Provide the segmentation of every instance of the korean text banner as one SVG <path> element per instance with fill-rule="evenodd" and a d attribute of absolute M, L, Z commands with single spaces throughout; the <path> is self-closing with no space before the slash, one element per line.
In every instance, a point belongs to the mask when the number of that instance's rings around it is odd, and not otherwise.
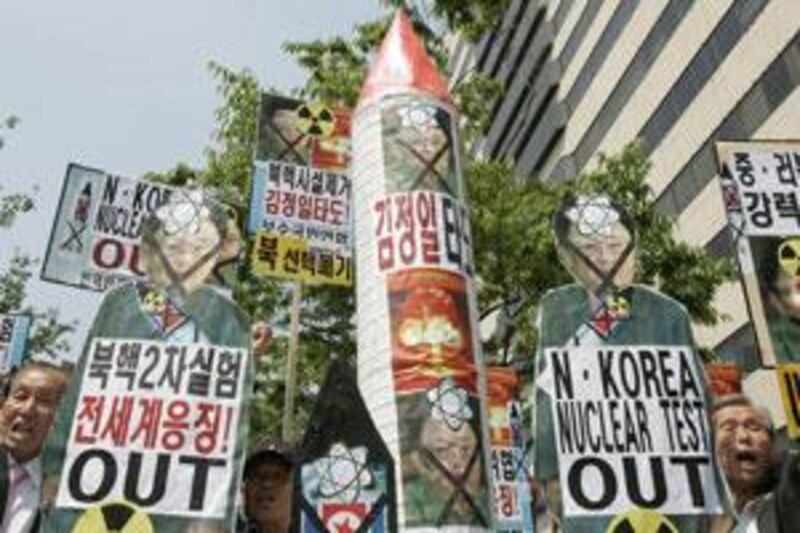
<path fill-rule="evenodd" d="M 351 183 L 347 175 L 283 162 L 256 162 L 253 177 L 253 186 L 248 231 L 256 236 L 252 262 L 256 274 L 283 278 L 343 285 L 352 285 L 352 227 L 350 209 Z"/>
<path fill-rule="evenodd" d="M 0 372 L 4 373 L 9 372 L 12 368 L 20 366 L 24 358 L 31 324 L 31 317 L 27 315 L 0 314 Z"/>
<path fill-rule="evenodd" d="M 493 499 L 496 529 L 506 531 L 534 531 L 531 501 L 531 490 L 527 468 L 526 453 L 529 449 L 526 445 L 523 424 L 523 408 L 519 398 L 519 380 L 514 368 L 494 366 L 487 369 L 490 438 Z"/>
<path fill-rule="evenodd" d="M 564 512 L 565 516 L 620 515 L 632 508 L 643 508 L 665 515 L 720 514 L 722 510 L 715 472 L 704 385 L 693 362 L 693 348 L 678 346 L 582 346 L 546 349 L 545 354 L 547 368 L 536 383 L 551 399 Z"/>
<path fill-rule="evenodd" d="M 800 274 L 800 205 L 798 198 L 798 181 L 800 177 L 800 142 L 749 141 L 717 143 L 717 150 L 723 201 L 738 258 L 749 309 L 758 342 L 762 365 L 771 366 L 777 363 L 800 362 Z"/>
<path fill-rule="evenodd" d="M 241 422 L 244 376 L 248 367 L 248 350 L 203 344 L 176 345 L 162 342 L 95 338 L 90 348 L 66 449 L 56 502 L 56 508 L 85 509 L 110 502 L 125 501 L 147 515 L 165 515 L 230 521 L 236 493 L 237 445 L 238 428 Z"/>
<path fill-rule="evenodd" d="M 349 110 L 263 93 L 260 104 L 258 142 L 253 174 L 248 232 L 259 236 L 251 260 L 257 275 L 341 285 L 352 285 L 352 259 L 351 182 L 346 173 L 350 162 L 350 114 Z M 331 261 L 338 264 L 332 271 L 329 267 Z M 305 243 L 305 248 L 294 241 Z"/>
<path fill-rule="evenodd" d="M 101 291 L 133 277 L 143 277 L 143 271 L 139 255 L 141 225 L 146 215 L 165 202 L 174 189 L 167 186 L 115 175 L 74 164 L 69 164 L 42 269 L 42 279 L 97 291 Z"/>

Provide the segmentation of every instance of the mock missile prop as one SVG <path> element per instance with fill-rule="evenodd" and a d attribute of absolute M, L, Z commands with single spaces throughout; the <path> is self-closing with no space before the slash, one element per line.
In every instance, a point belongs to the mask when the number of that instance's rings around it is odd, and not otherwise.
<path fill-rule="evenodd" d="M 358 383 L 373 420 L 395 461 L 398 520 L 401 530 L 489 531 L 492 525 L 487 463 L 488 451 L 483 368 L 480 349 L 469 221 L 459 152 L 458 117 L 445 81 L 418 38 L 406 13 L 398 12 L 368 73 L 354 117 L 353 166 L 355 217 L 357 239 Z"/>
<path fill-rule="evenodd" d="M 376 429 L 357 387 L 355 369 L 341 360 L 333 360 L 319 394 L 302 442 L 300 458 L 296 465 L 294 509 L 298 533 L 341 532 L 383 533 L 396 531 L 394 465 L 392 458 Z"/>

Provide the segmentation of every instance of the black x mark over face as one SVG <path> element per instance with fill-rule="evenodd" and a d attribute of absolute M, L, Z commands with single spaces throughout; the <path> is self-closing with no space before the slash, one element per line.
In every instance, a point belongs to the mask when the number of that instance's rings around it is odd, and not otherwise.
<path fill-rule="evenodd" d="M 622 291 L 633 283 L 635 275 L 635 240 L 632 230 L 625 224 L 623 214 L 605 195 L 579 197 L 574 203 L 565 207 L 557 216 L 566 223 L 556 227 L 558 252 L 563 264 L 576 280 L 601 299 L 606 295 Z"/>
<path fill-rule="evenodd" d="M 209 209 L 203 202 L 201 197 L 187 193 L 173 195 L 169 202 L 157 209 L 153 215 L 158 219 L 156 230 L 144 233 L 142 241 L 142 259 L 151 282 L 159 289 L 175 292 L 183 296 L 190 294 L 200 287 L 211 274 L 220 257 L 223 246 L 223 237 L 213 219 Z"/>

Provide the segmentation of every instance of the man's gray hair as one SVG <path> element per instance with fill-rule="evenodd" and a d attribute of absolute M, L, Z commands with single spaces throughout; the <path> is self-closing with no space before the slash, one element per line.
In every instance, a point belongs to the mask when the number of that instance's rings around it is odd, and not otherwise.
<path fill-rule="evenodd" d="M 775 429 L 770 413 L 765 407 L 755 404 L 747 395 L 740 393 L 735 393 L 717 397 L 713 402 L 711 416 L 714 423 L 719 412 L 727 408 L 734 407 L 747 407 L 758 413 L 763 420 L 770 434 L 770 438 L 774 437 Z"/>

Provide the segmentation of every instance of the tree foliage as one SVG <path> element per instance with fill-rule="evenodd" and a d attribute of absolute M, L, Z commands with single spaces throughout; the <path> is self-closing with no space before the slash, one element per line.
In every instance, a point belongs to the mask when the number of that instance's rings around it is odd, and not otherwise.
<path fill-rule="evenodd" d="M 430 17 L 442 20 L 448 29 L 457 31 L 470 41 L 474 41 L 495 28 L 509 4 L 509 0 L 388 0 L 384 0 L 386 5 L 396 8 L 405 7 L 419 17 Z"/>
<path fill-rule="evenodd" d="M 27 285 L 39 261 L 26 254 L 15 251 L 11 257 L 6 268 L 0 272 L 0 314 L 19 313 L 31 315 L 35 320 L 28 346 L 28 355 L 33 356 L 45 354 L 52 358 L 58 358 L 59 354 L 67 353 L 71 347 L 64 336 L 75 329 L 75 323 L 68 324 L 60 321 L 58 311 L 54 308 L 39 310 L 26 303 L 27 295 Z M 8 231 L 18 217 L 34 209 L 35 205 L 32 196 L 21 193 L 0 196 L 0 229 Z"/>
<path fill-rule="evenodd" d="M 533 319 L 539 298 L 549 289 L 572 281 L 558 260 L 551 220 L 565 199 L 581 194 L 603 192 L 624 207 L 633 219 L 638 231 L 637 282 L 655 285 L 685 305 L 695 322 L 712 325 L 723 317 L 713 306 L 714 292 L 722 282 L 733 278 L 735 270 L 732 260 L 711 257 L 701 248 L 677 241 L 674 235 L 674 220 L 657 209 L 652 191 L 646 181 L 650 166 L 636 143 L 631 143 L 615 156 L 601 156 L 596 169 L 563 183 L 544 182 L 534 178 L 522 179 L 513 175 L 511 164 L 503 161 L 473 161 L 466 167 L 476 266 L 480 280 L 479 307 L 484 315 L 503 306 L 516 308 L 518 313 L 513 327 L 519 332 L 513 351 L 524 356 L 533 353 L 535 338 Z M 503 360 L 509 345 L 490 344 L 484 348 L 491 356 Z"/>
<path fill-rule="evenodd" d="M 551 227 L 552 216 L 564 197 L 590 191 L 604 191 L 629 210 L 638 224 L 642 252 L 639 258 L 640 281 L 656 283 L 666 292 L 686 304 L 695 321 L 712 324 L 720 317 L 711 304 L 714 290 L 734 273 L 730 262 L 711 258 L 701 249 L 675 241 L 673 220 L 655 209 L 653 195 L 645 180 L 650 166 L 634 144 L 615 156 L 602 157 L 597 169 L 562 184 L 547 183 L 530 176 L 515 176 L 509 162 L 464 159 L 479 291 L 479 309 L 483 316 L 500 307 L 513 309 L 515 335 L 484 346 L 489 355 L 503 360 L 510 351 L 527 356 L 532 353 L 536 335 L 532 318 L 539 298 L 549 289 L 570 280 L 558 262 Z M 234 71 L 217 63 L 209 64 L 222 102 L 215 113 L 217 127 L 204 169 L 195 170 L 182 166 L 152 177 L 178 185 L 194 183 L 215 187 L 244 214 L 255 145 L 259 84 L 250 70 Z M 368 65 L 392 19 L 390 15 L 356 26 L 351 35 L 284 44 L 284 50 L 308 73 L 307 83 L 293 92 L 301 97 L 355 107 Z M 327 364 L 333 356 L 355 357 L 354 292 L 348 288 L 304 287 L 298 378 L 298 427 L 302 427 Z M 284 285 L 252 276 L 244 260 L 233 279 L 234 295 L 241 306 L 257 319 L 269 320 L 277 334 L 268 356 L 258 361 L 256 401 L 252 407 L 253 434 L 278 433 L 283 401 L 290 290 Z M 415 27 L 444 72 L 448 60 L 442 39 L 431 29 L 433 17 L 473 39 L 496 25 L 508 2 L 486 0 L 418 2 L 408 3 L 391 0 L 388 5 L 407 4 Z M 497 80 L 474 73 L 454 86 L 454 98 L 467 123 L 463 135 L 469 142 L 484 130 L 503 88 Z"/>

